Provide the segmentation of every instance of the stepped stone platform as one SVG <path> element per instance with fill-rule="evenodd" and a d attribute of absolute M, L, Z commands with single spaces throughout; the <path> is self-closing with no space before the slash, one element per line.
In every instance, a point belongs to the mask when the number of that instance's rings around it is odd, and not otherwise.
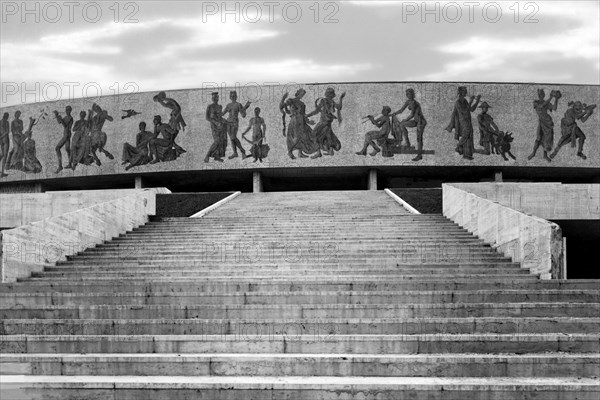
<path fill-rule="evenodd" d="M 359 192 L 295 192 L 243 194 L 200 218 L 155 218 L 147 224 L 20 281 L 0 285 L 0 398 L 5 399 L 512 399 L 599 399 L 600 391 L 600 282 L 591 280 L 542 280 L 441 215 L 415 215 L 408 212 L 383 192 Z"/>

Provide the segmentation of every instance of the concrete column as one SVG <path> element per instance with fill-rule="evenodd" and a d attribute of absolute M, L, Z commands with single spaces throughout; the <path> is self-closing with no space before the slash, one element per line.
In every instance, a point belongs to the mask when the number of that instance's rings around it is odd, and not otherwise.
<path fill-rule="evenodd" d="M 144 184 L 142 176 L 135 176 L 135 189 L 141 189 L 145 187 Z"/>
<path fill-rule="evenodd" d="M 368 190 L 377 190 L 377 170 L 375 169 L 371 169 L 370 171 L 369 169 L 368 184 Z"/>
<path fill-rule="evenodd" d="M 263 192 L 262 176 L 260 172 L 254 170 L 253 175 L 253 193 L 258 193 Z"/>
<path fill-rule="evenodd" d="M 495 183 L 496 182 L 503 182 L 503 176 L 502 171 L 495 171 L 494 176 Z"/>
<path fill-rule="evenodd" d="M 568 279 L 567 262 L 567 238 L 563 236 L 563 262 L 562 269 L 563 269 L 561 274 L 560 279 Z"/>

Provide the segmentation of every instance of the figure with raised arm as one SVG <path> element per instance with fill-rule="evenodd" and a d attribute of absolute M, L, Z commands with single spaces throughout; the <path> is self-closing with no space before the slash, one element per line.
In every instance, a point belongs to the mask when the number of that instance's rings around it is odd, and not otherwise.
<path fill-rule="evenodd" d="M 577 120 L 580 120 L 583 124 L 592 115 L 593 111 L 596 107 L 596 104 L 588 105 L 579 101 L 567 103 L 569 107 L 565 113 L 561 121 L 561 133 L 562 135 L 556 147 L 550 156 L 550 159 L 553 159 L 564 145 L 570 142 L 572 147 L 575 147 L 577 140 L 578 142 L 577 156 L 585 160 L 587 159 L 583 152 L 583 148 L 586 137 L 577 124 Z"/>
<path fill-rule="evenodd" d="M 149 147 L 152 158 L 151 165 L 159 162 L 172 161 L 178 158 L 185 150 L 175 143 L 175 139 L 178 134 L 171 124 L 163 123 L 160 115 L 156 115 L 153 120 L 154 126 L 154 133 L 149 141 Z"/>
<path fill-rule="evenodd" d="M 71 144 L 71 155 L 70 160 L 71 168 L 75 171 L 77 164 L 90 165 L 94 160 L 91 154 L 91 144 L 90 131 L 91 121 L 89 117 L 86 119 L 86 111 L 80 111 L 80 119 L 74 123 L 72 131 L 73 133 Z"/>
<path fill-rule="evenodd" d="M 237 91 L 230 91 L 230 98 L 231 102 L 223 109 L 222 115 L 228 114 L 227 123 L 227 131 L 233 150 L 233 154 L 227 158 L 230 159 L 237 158 L 238 154 L 237 150 L 239 149 L 242 155 L 242 159 L 249 157 L 243 148 L 240 141 L 237 137 L 239 126 L 239 115 L 246 119 L 246 111 L 249 107 L 251 103 L 249 101 L 244 105 L 243 105 L 237 101 Z"/>
<path fill-rule="evenodd" d="M 369 145 L 374 149 L 369 155 L 374 156 L 381 151 L 378 145 L 386 146 L 386 141 L 391 131 L 391 108 L 388 106 L 384 106 L 381 111 L 381 115 L 376 119 L 371 115 L 364 117 L 369 120 L 372 124 L 376 126 L 379 130 L 370 131 L 365 134 L 363 148 L 355 154 L 366 156 Z"/>
<path fill-rule="evenodd" d="M 30 123 L 27 131 L 23 135 L 24 139 L 22 144 L 23 150 L 22 171 L 28 173 L 38 173 L 42 171 L 42 166 L 36 155 L 36 146 L 35 142 L 32 138 L 32 131 L 34 126 L 39 122 L 39 117 L 37 120 L 31 117 L 30 118 Z"/>
<path fill-rule="evenodd" d="M 423 114 L 421 106 L 419 102 L 415 100 L 415 90 L 409 87 L 406 91 L 406 95 L 407 99 L 402 107 L 397 111 L 392 114 L 392 123 L 393 131 L 396 131 L 396 126 L 399 132 L 393 132 L 396 139 L 396 144 L 400 146 L 403 136 L 408 146 L 410 146 L 410 142 L 408 136 L 408 128 L 417 127 L 417 156 L 412 159 L 412 161 L 418 161 L 422 159 L 423 147 L 423 134 L 427 122 Z M 401 114 L 407 107 L 410 112 L 408 116 L 401 121 L 397 121 L 396 115 Z"/>
<path fill-rule="evenodd" d="M 63 170 L 61 149 L 64 147 L 66 151 L 69 162 L 66 168 L 72 168 L 71 161 L 71 132 L 73 124 L 73 119 L 71 115 L 72 110 L 72 106 L 66 106 L 65 111 L 66 116 L 62 117 L 55 109 L 54 114 L 57 121 L 63 128 L 62 136 L 55 148 L 57 156 L 58 164 L 58 168 L 55 173 L 58 173 Z"/>
<path fill-rule="evenodd" d="M 458 141 L 455 151 L 465 159 L 469 160 L 473 160 L 474 147 L 473 128 L 471 118 L 471 114 L 478 106 L 481 95 L 471 96 L 469 101 L 466 100 L 467 90 L 466 86 L 459 86 L 457 92 L 458 98 L 455 103 L 451 118 L 450 124 L 445 129 L 449 132 L 455 131 L 455 137 Z"/>
<path fill-rule="evenodd" d="M 333 131 L 332 126 L 333 121 L 337 119 L 340 125 L 342 121 L 341 111 L 343 106 L 343 99 L 346 93 L 342 93 L 339 100 L 339 103 L 334 100 L 336 96 L 335 92 L 333 88 L 327 88 L 324 97 L 315 101 L 315 110 L 307 115 L 307 118 L 320 113 L 320 120 L 312 131 L 313 140 L 317 143 L 318 147 L 317 153 L 310 158 L 315 158 L 322 157 L 322 154 L 329 155 L 334 155 L 334 152 L 341 150 L 341 143 Z"/>
<path fill-rule="evenodd" d="M 545 93 L 543 89 L 538 89 L 538 99 L 533 101 L 533 106 L 538 116 L 538 124 L 536 134 L 536 138 L 532 152 L 528 157 L 528 161 L 534 158 L 539 147 L 542 146 L 543 150 L 543 158 L 549 162 L 551 161 L 551 158 L 547 155 L 552 151 L 554 139 L 554 124 L 551 116 L 548 112 L 556 111 L 559 98 L 562 96 L 560 91 L 551 91 L 549 98 L 545 101 Z M 552 104 L 552 99 L 555 98 L 554 104 Z"/>
<path fill-rule="evenodd" d="M 177 136 L 180 130 L 185 131 L 186 124 L 183 118 L 182 113 L 182 109 L 178 102 L 173 99 L 168 97 L 164 91 L 162 91 L 153 97 L 154 101 L 171 110 L 169 120 L 169 124 Z"/>
<path fill-rule="evenodd" d="M 113 117 L 109 115 L 107 111 L 103 109 L 98 105 L 93 103 L 91 113 L 92 113 L 90 129 L 91 153 L 97 165 L 100 167 L 101 163 L 95 151 L 99 151 L 102 153 L 108 158 L 112 160 L 114 156 L 104 148 L 107 141 L 107 134 L 102 130 L 106 121 L 113 121 Z"/>

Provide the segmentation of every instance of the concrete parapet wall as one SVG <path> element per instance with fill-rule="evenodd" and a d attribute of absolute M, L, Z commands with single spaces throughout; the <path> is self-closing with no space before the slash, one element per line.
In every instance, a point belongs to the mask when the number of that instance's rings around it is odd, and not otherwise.
<path fill-rule="evenodd" d="M 120 190 L 98 190 L 76 191 L 61 191 L 41 193 L 28 193 L 0 194 L 0 227 L 7 228 L 17 227 L 37 221 L 71 212 L 97 204 L 131 195 L 139 192 L 139 190 L 131 189 L 122 189 Z"/>
<path fill-rule="evenodd" d="M 559 226 L 541 218 L 529 215 L 484 198 L 470 192 L 460 184 L 443 184 L 443 215 L 450 219 L 484 240 L 515 261 L 521 263 L 522 268 L 528 268 L 532 274 L 538 275 L 542 279 L 561 279 L 563 274 L 563 255 L 562 234 Z"/>
<path fill-rule="evenodd" d="M 67 255 L 72 255 L 110 239 L 147 222 L 149 215 L 154 215 L 156 207 L 156 194 L 163 193 L 168 193 L 168 189 L 163 188 L 138 190 L 122 197 L 56 216 L 51 217 L 16 228 L 2 231 L 2 259 L 1 272 L 2 282 L 14 282 L 19 278 L 28 277 L 33 272 L 38 272 L 43 270 L 45 266 L 53 265 L 57 262 L 65 260 Z"/>
<path fill-rule="evenodd" d="M 505 206 L 546 219 L 564 220 L 569 219 L 600 219 L 600 184 L 572 184 L 550 183 L 480 183 L 476 184 L 466 183 L 454 184 L 454 186 L 492 201 L 496 201 Z"/>

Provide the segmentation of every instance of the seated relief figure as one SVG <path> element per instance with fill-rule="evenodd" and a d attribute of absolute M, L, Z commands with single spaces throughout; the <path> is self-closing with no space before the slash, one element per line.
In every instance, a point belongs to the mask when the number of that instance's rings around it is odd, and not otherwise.
<path fill-rule="evenodd" d="M 414 89 L 410 88 L 406 90 L 406 95 L 407 99 L 402 107 L 397 111 L 391 114 L 392 116 L 392 130 L 397 146 L 401 146 L 403 138 L 404 138 L 407 147 L 410 147 L 410 143 L 407 128 L 412 128 L 416 127 L 417 141 L 417 154 L 411 161 L 418 161 L 422 159 L 423 151 L 423 135 L 427 122 L 423 114 L 420 103 L 415 98 L 415 93 Z M 409 110 L 410 114 L 399 122 L 396 115 L 403 113 L 405 109 Z"/>
<path fill-rule="evenodd" d="M 154 124 L 154 132 L 153 136 L 149 141 L 149 147 L 152 160 L 149 164 L 154 164 L 160 162 L 172 161 L 178 158 L 182 154 L 186 152 L 186 151 L 174 142 L 177 135 L 176 130 L 169 124 L 163 123 L 160 115 L 156 115 L 153 120 Z"/>
<path fill-rule="evenodd" d="M 122 164 L 127 165 L 125 169 L 128 170 L 136 166 L 147 164 L 152 160 L 149 145 L 151 140 L 155 137 L 154 133 L 146 130 L 146 123 L 142 121 L 139 124 L 139 131 L 136 135 L 136 142 L 135 146 L 128 143 L 123 143 Z"/>
<path fill-rule="evenodd" d="M 381 114 L 376 120 L 371 114 L 363 118 L 369 120 L 374 125 L 381 129 L 366 132 L 363 147 L 359 152 L 355 154 L 366 156 L 369 145 L 374 149 L 369 155 L 373 156 L 377 155 L 381 150 L 379 146 L 387 146 L 386 142 L 391 130 L 391 108 L 388 106 L 383 106 Z"/>

